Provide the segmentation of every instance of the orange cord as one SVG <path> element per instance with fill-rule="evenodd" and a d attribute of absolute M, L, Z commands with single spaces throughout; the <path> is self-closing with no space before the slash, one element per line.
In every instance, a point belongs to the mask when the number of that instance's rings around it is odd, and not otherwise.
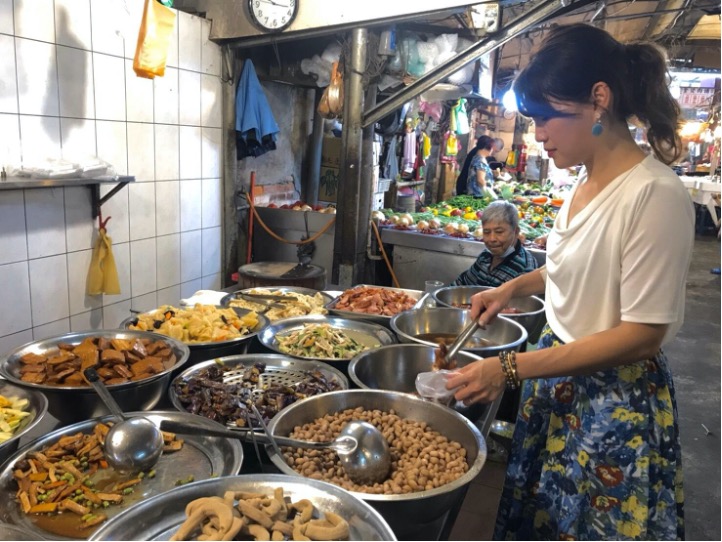
<path fill-rule="evenodd" d="M 287 240 L 279 236 L 270 229 L 263 221 L 259 215 L 249 194 L 247 192 L 246 198 L 255 217 L 261 226 L 270 236 L 279 241 L 288 244 L 301 245 L 313 242 L 326 232 L 335 221 L 335 216 L 318 232 L 308 239 L 300 241 L 293 241 Z"/>
<path fill-rule="evenodd" d="M 374 221 L 372 219 L 370 222 L 371 224 L 378 242 L 379 246 L 381 252 L 388 269 L 390 273 L 395 287 L 400 288 L 399 282 L 391 265 L 385 250 L 377 227 Z"/>

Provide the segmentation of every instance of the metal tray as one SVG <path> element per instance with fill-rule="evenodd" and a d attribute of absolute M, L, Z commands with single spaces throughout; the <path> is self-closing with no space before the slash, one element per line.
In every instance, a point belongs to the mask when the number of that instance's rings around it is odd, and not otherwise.
<path fill-rule="evenodd" d="M 335 328 L 342 329 L 352 337 L 362 344 L 371 348 L 396 343 L 396 336 L 386 328 L 377 324 L 358 320 L 332 317 L 320 315 L 292 318 L 278 321 L 265 329 L 257 337 L 264 346 L 285 356 L 290 356 L 306 360 L 315 360 L 329 363 L 350 361 L 350 359 L 326 358 L 314 358 L 297 356 L 281 351 L 275 336 L 286 334 L 301 329 L 307 324 L 329 324 Z"/>
<path fill-rule="evenodd" d="M 330 314 L 350 319 L 371 321 L 388 327 L 391 319 L 394 316 L 377 315 L 336 309 L 335 307 L 341 296 L 340 295 L 324 306 Z M 360 288 L 364 287 L 371 288 L 379 288 L 391 291 L 404 293 L 413 299 L 417 301 L 425 294 L 420 290 L 416 290 L 361 284 L 353 288 Z"/>
<path fill-rule="evenodd" d="M 268 319 L 261 314 L 257 314 L 259 322 L 248 334 L 230 340 L 205 342 L 184 343 L 192 350 L 198 350 L 213 349 L 224 346 L 238 345 L 254 337 L 269 324 Z M 139 315 L 134 315 L 127 318 L 121 322 L 120 327 L 127 329 L 132 325 Z M 159 311 L 160 308 L 141 314 L 146 315 L 151 315 Z M 240 308 L 235 308 L 236 312 L 240 315 L 244 312 L 250 312 Z M 189 309 L 189 307 L 182 307 L 185 309 Z M 228 307 L 219 307 L 223 309 Z M 166 335 L 158 334 L 164 337 Z"/>
<path fill-rule="evenodd" d="M 258 398 L 266 388 L 278 385 L 291 387 L 305 378 L 304 371 L 320 371 L 330 381 L 334 381 L 344 390 L 349 388 L 349 381 L 342 372 L 327 364 L 309 359 L 298 359 L 286 355 L 272 354 L 247 354 L 245 355 L 229 356 L 202 362 L 187 369 L 173 380 L 168 391 L 169 398 L 174 407 L 181 412 L 187 412 L 177 395 L 174 388 L 174 382 L 188 379 L 195 376 L 201 371 L 213 365 L 220 365 L 237 368 L 224 374 L 224 383 L 233 384 L 241 381 L 245 370 L 260 362 L 266 363 L 266 370 L 260 375 L 259 380 L 251 392 L 254 400 Z M 227 424 L 234 427 L 236 424 Z"/>
<path fill-rule="evenodd" d="M 261 286 L 235 291 L 223 297 L 220 302 L 222 307 L 229 307 L 232 300 L 238 298 L 239 293 L 248 294 L 256 290 L 265 290 L 284 295 L 300 294 L 312 297 L 319 293 L 324 299 L 324 303 L 323 307 L 334 298 L 323 291 L 308 288 L 292 286 L 262 287 Z M 258 305 L 263 305 L 263 302 L 259 302 Z"/>
<path fill-rule="evenodd" d="M 346 491 L 326 482 L 276 474 L 255 474 L 196 482 L 173 490 L 138 504 L 107 522 L 88 540 L 168 540 L 178 529 L 186 517 L 185 510 L 187 503 L 200 497 L 221 496 L 229 490 L 272 494 L 275 488 L 282 487 L 285 495 L 294 502 L 304 499 L 310 500 L 318 511 L 337 513 L 349 523 L 350 531 L 349 540 L 397 540 L 392 530 L 380 514 L 369 505 Z"/>
<path fill-rule="evenodd" d="M 155 468 L 157 473 L 154 479 L 144 480 L 137 488 L 132 497 L 137 501 L 150 498 L 176 487 L 177 480 L 186 478 L 192 474 L 196 480 L 200 480 L 218 476 L 230 476 L 239 473 L 243 460 L 243 448 L 239 441 L 216 437 L 210 437 L 199 435 L 183 435 L 184 445 L 180 451 L 162 456 Z M 80 432 L 89 433 L 97 422 L 113 421 L 115 416 L 105 416 L 67 426 L 54 431 L 30 443 L 22 448 L 3 465 L 0 474 L 0 520 L 19 526 L 40 539 L 72 540 L 41 528 L 32 521 L 32 517 L 24 514 L 15 500 L 16 486 L 13 477 L 13 465 L 29 452 L 37 451 L 54 443 L 62 437 Z M 129 412 L 127 416 L 145 416 L 158 426 L 162 420 L 199 423 L 198 417 L 187 413 L 168 411 Z M 111 518 L 126 509 L 128 505 L 107 508 L 104 512 Z M 200 422 L 213 427 L 219 427 L 216 423 L 204 419 Z"/>

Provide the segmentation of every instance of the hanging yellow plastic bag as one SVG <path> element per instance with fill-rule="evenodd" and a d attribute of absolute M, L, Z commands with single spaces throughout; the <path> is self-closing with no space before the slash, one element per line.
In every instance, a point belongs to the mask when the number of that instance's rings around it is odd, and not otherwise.
<path fill-rule="evenodd" d="M 168 48 L 176 19 L 176 12 L 162 5 L 155 0 L 145 0 L 145 4 L 139 32 L 133 66 L 136 75 L 151 79 L 155 77 L 164 75 Z"/>

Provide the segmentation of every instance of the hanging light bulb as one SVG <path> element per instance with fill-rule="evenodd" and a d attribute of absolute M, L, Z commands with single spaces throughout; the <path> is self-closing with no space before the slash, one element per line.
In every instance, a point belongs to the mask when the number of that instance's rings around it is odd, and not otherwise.
<path fill-rule="evenodd" d="M 515 92 L 511 88 L 507 91 L 506 91 L 502 98 L 502 104 L 504 108 L 508 111 L 517 111 L 517 102 Z"/>

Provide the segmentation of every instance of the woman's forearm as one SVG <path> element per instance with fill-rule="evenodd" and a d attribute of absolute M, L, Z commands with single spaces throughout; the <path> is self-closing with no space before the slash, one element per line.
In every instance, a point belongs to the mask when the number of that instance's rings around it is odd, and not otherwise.
<path fill-rule="evenodd" d="M 522 297 L 544 293 L 545 289 L 545 283 L 539 268 L 535 270 L 524 274 L 510 281 L 505 283 L 498 288 L 508 289 L 511 293 L 511 297 Z"/>
<path fill-rule="evenodd" d="M 516 355 L 519 379 L 542 378 L 587 374 L 617 366 L 628 364 L 653 357 L 658 352 L 667 329 L 667 324 L 646 324 L 624 322 L 611 329 L 591 335 L 559 347 L 542 349 Z"/>

